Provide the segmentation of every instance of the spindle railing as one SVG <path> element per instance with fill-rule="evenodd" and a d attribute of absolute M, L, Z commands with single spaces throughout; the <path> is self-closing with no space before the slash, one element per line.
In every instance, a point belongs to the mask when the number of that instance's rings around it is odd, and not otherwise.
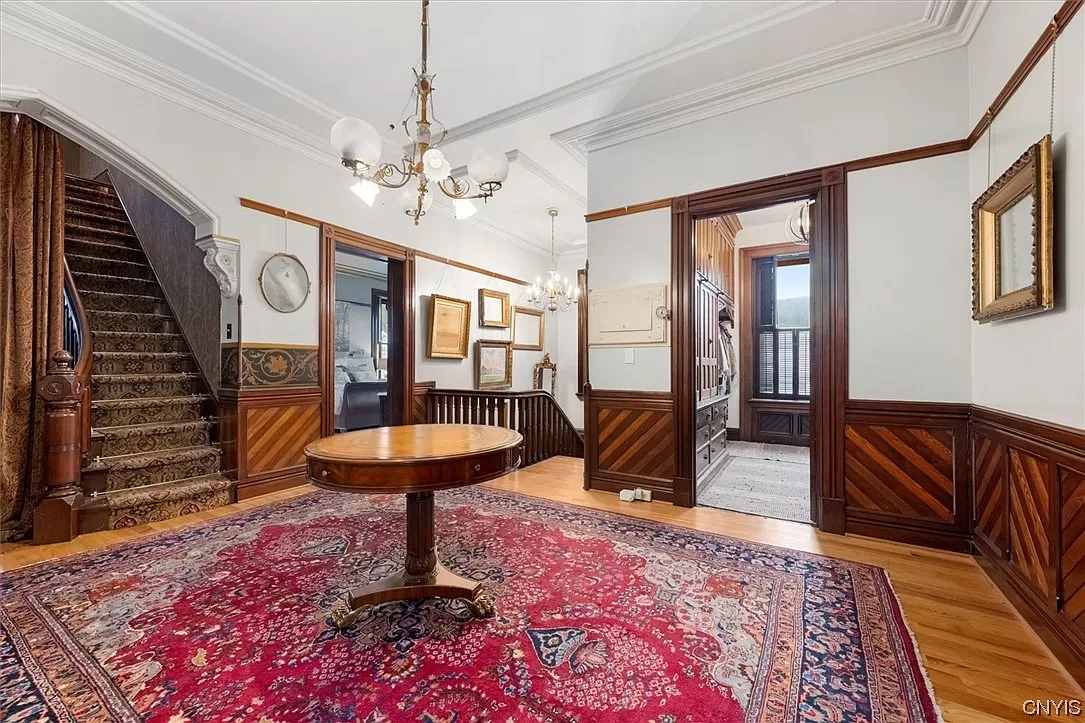
<path fill-rule="evenodd" d="M 80 432 L 79 442 L 82 456 L 90 452 L 91 432 L 91 397 L 92 341 L 88 318 L 66 260 L 65 261 L 64 305 L 64 350 L 70 354 L 75 375 L 83 389 L 78 411 Z"/>
<path fill-rule="evenodd" d="M 520 391 L 498 391 L 430 388 L 425 390 L 425 418 L 428 423 L 447 423 L 480 424 L 506 427 L 517 431 L 524 437 L 522 466 L 534 464 L 554 456 L 584 457 L 583 437 L 552 395 L 542 390 Z"/>

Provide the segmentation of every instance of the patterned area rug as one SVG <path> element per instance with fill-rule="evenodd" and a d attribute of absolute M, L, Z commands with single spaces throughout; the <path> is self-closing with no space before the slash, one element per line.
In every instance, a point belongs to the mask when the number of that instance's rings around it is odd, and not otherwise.
<path fill-rule="evenodd" d="M 809 449 L 804 447 L 734 441 L 727 444 L 731 460 L 707 483 L 697 491 L 697 504 L 767 517 L 807 523 L 811 522 L 810 499 L 810 474 Z"/>
<path fill-rule="evenodd" d="M 403 499 L 319 492 L 165 534 L 4 574 L 0 595 L 0 721 L 307 721 L 632 721 L 729 723 L 763 721 L 930 722 L 940 720 L 916 647 L 886 575 L 882 569 L 479 488 L 436 494 L 441 559 L 451 570 L 484 583 L 497 598 L 497 618 L 473 620 L 462 602 L 432 600 L 378 605 L 342 632 L 332 627 L 329 614 L 348 588 L 383 576 L 398 566 L 402 553 Z"/>

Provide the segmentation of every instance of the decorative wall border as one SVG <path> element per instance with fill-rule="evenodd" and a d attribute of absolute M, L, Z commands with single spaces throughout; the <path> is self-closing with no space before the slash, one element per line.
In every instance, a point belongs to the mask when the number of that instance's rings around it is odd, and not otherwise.
<path fill-rule="evenodd" d="M 243 343 L 240 352 L 237 344 L 223 344 L 221 351 L 221 384 L 223 388 L 286 387 L 306 387 L 320 384 L 319 365 L 319 347 L 315 345 L 300 345 Z"/>

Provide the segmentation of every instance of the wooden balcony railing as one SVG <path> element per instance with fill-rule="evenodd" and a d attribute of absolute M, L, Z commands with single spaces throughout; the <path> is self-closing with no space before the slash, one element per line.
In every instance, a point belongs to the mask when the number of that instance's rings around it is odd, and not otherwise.
<path fill-rule="evenodd" d="M 524 438 L 523 466 L 531 465 L 554 456 L 584 457 L 583 437 L 550 393 L 538 390 L 516 392 L 479 390 L 439 389 L 421 387 L 416 391 L 424 395 L 421 401 L 426 423 L 455 423 L 503 426 L 518 431 Z"/>

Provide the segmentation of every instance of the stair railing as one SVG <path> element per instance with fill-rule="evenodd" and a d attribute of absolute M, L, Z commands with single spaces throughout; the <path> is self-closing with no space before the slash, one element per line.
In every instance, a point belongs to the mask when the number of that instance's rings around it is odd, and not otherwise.
<path fill-rule="evenodd" d="M 80 445 L 81 455 L 85 456 L 90 453 L 91 437 L 91 379 L 93 352 L 89 321 L 66 260 L 65 261 L 64 305 L 64 349 L 71 355 L 75 377 L 80 381 L 83 392 L 79 407 Z"/>
<path fill-rule="evenodd" d="M 66 261 L 63 296 L 63 348 L 52 352 L 46 376 L 38 384 L 37 393 L 44 403 L 45 415 L 43 432 L 45 439 L 43 465 L 44 496 L 34 510 L 33 539 L 36 544 L 70 541 L 79 534 L 79 510 L 83 503 L 81 473 L 90 450 L 91 436 L 91 403 L 90 399 L 92 352 L 92 344 L 88 319 Z"/>
<path fill-rule="evenodd" d="M 425 418 L 428 423 L 456 423 L 501 426 L 516 430 L 524 437 L 522 466 L 534 464 L 554 456 L 584 457 L 584 442 L 581 434 L 551 394 L 542 390 L 520 391 L 501 391 L 429 388 L 425 390 Z"/>

